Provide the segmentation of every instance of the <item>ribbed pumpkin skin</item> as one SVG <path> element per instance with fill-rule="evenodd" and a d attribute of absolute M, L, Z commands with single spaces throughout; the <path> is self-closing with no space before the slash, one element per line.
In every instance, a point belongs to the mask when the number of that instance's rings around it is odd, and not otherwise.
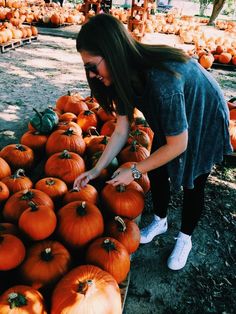
<path fill-rule="evenodd" d="M 60 242 L 56 241 L 45 240 L 35 243 L 28 249 L 26 258 L 20 267 L 20 271 L 24 279 L 32 286 L 37 289 L 46 285 L 52 283 L 61 278 L 64 274 L 68 272 L 71 261 L 71 257 L 68 251 Z M 50 249 L 50 253 L 45 253 L 45 251 Z M 49 256 L 53 258 L 45 258 Z"/>
<path fill-rule="evenodd" d="M 83 201 L 90 202 L 94 204 L 97 204 L 98 202 L 98 192 L 95 187 L 89 184 L 87 184 L 87 185 L 79 190 L 73 189 L 72 189 L 65 194 L 63 200 L 63 204 L 67 204 L 71 202 L 78 201 Z"/>
<path fill-rule="evenodd" d="M 150 153 L 146 148 L 138 144 L 137 143 L 135 140 L 134 142 L 122 150 L 119 155 L 119 160 L 123 163 L 131 161 L 138 162 L 144 160 L 148 157 L 149 157 Z"/>
<path fill-rule="evenodd" d="M 7 201 L 3 209 L 3 215 L 6 221 L 13 222 L 17 222 L 20 216 L 25 209 L 29 207 L 28 204 L 30 201 L 34 202 L 39 205 L 43 205 L 47 206 L 52 209 L 54 209 L 54 205 L 53 202 L 49 196 L 45 193 L 39 190 L 35 189 L 29 189 L 31 190 L 24 191 L 20 191 L 12 195 Z"/>
<path fill-rule="evenodd" d="M 58 214 L 58 233 L 63 240 L 71 247 L 76 248 L 80 248 L 86 246 L 89 242 L 102 235 L 104 230 L 104 224 L 102 215 L 100 211 L 94 204 L 87 202 L 80 201 L 76 201 L 70 203 L 59 209 Z M 85 202 L 85 208 L 80 208 Z"/>
<path fill-rule="evenodd" d="M 11 287 L 4 292 L 0 297 L 0 313 L 3 314 L 47 314 L 44 307 L 44 301 L 43 297 L 40 293 L 40 292 L 29 286 L 23 285 L 18 285 Z M 16 293 L 21 295 L 26 299 L 27 303 L 18 307 L 14 307 L 12 308 L 10 307 L 10 303 L 8 302 L 9 296 L 9 295 L 13 293 Z"/>
<path fill-rule="evenodd" d="M 62 278 L 58 283 L 52 294 L 51 307 L 51 314 L 117 314 L 121 314 L 122 312 L 120 290 L 114 278 L 110 274 L 95 266 L 91 265 L 83 265 L 73 269 Z"/>
<path fill-rule="evenodd" d="M 133 219 L 140 215 L 144 207 L 144 194 L 142 189 L 140 185 L 133 181 L 128 185 L 124 187 L 119 186 L 115 187 L 110 184 L 106 185 L 101 192 L 101 196 L 102 202 L 105 206 L 108 212 L 112 214 L 128 218 Z"/>
<path fill-rule="evenodd" d="M 90 244 L 86 252 L 86 261 L 88 264 L 92 264 L 97 266 L 101 268 L 109 273 L 114 277 L 118 284 L 125 280 L 130 270 L 130 257 L 128 252 L 125 246 L 117 240 L 113 238 L 109 237 L 103 237 L 97 239 Z M 112 249 L 107 249 L 110 247 Z"/>
<path fill-rule="evenodd" d="M 25 247 L 23 243 L 19 238 L 14 235 L 10 234 L 4 234 L 0 236 L 0 271 L 4 271 L 13 269 L 20 265 L 20 263 L 24 260 L 25 256 Z"/>
<path fill-rule="evenodd" d="M 24 175 L 24 170 L 23 172 L 19 171 L 23 169 L 18 169 L 20 170 L 16 171 L 13 175 L 3 178 L 2 181 L 3 182 L 7 185 L 9 190 L 11 194 L 13 194 L 19 191 L 30 189 L 33 187 L 33 183 L 30 178 Z"/>

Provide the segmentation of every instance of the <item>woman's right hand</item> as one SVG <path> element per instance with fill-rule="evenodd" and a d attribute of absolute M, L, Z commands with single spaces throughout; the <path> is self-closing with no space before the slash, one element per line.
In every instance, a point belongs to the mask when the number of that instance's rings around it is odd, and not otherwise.
<path fill-rule="evenodd" d="M 100 172 L 95 168 L 92 168 L 92 169 L 81 174 L 75 179 L 73 186 L 74 189 L 78 189 L 82 188 L 87 185 L 90 180 L 94 179 L 98 176 Z"/>

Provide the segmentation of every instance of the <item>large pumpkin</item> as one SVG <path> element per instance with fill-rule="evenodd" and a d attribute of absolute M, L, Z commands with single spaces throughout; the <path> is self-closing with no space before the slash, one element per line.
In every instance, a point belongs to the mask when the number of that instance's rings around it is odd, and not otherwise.
<path fill-rule="evenodd" d="M 99 209 L 93 204 L 88 202 L 82 201 L 76 201 L 68 204 L 61 208 L 58 212 L 58 234 L 69 246 L 77 249 L 86 246 L 89 242 L 102 235 L 104 230 L 104 224 L 102 215 Z"/>
<path fill-rule="evenodd" d="M 121 185 L 117 186 L 116 187 L 110 184 L 106 185 L 101 192 L 101 198 L 104 205 L 109 213 L 111 214 L 133 219 L 140 215 L 144 207 L 144 194 L 142 189 L 140 185 L 133 181 L 129 185 L 125 186 Z"/>
<path fill-rule="evenodd" d="M 20 265 L 21 264 L 25 257 L 25 247 L 23 243 L 17 236 L 10 234 L 4 234 L 0 235 L 0 271 L 4 271 L 13 269 Z"/>
<path fill-rule="evenodd" d="M 88 264 L 92 264 L 97 266 L 110 273 L 114 277 L 118 284 L 126 279 L 130 270 L 130 257 L 128 252 L 125 246 L 117 240 L 113 238 L 109 237 L 103 237 L 95 240 L 90 244 L 86 252 L 86 261 Z"/>
<path fill-rule="evenodd" d="M 51 156 L 50 156 L 45 165 L 45 172 L 46 176 L 53 177 L 57 177 L 59 178 L 67 184 L 72 185 L 74 181 L 77 177 L 78 176 L 85 171 L 85 164 L 83 158 L 81 157 L 77 154 L 73 152 L 69 152 L 65 149 L 64 151 L 60 153 L 56 153 Z"/>
<path fill-rule="evenodd" d="M 24 279 L 32 286 L 37 289 L 46 285 L 53 283 L 62 277 L 66 273 L 68 272 L 71 260 L 70 255 L 68 251 L 60 242 L 54 241 L 45 240 L 34 244 L 28 249 L 26 258 L 20 267 L 20 271 Z"/>
<path fill-rule="evenodd" d="M 51 314 L 73 314 L 77 313 L 84 314 L 121 314 L 122 312 L 120 291 L 117 283 L 113 277 L 107 272 L 93 265 L 83 265 L 73 269 L 62 278 L 58 283 L 52 294 L 51 307 Z"/>
<path fill-rule="evenodd" d="M 50 197 L 45 193 L 39 190 L 35 189 L 31 189 L 29 190 L 20 191 L 10 196 L 10 197 L 7 201 L 3 209 L 3 217 L 4 217 L 6 221 L 15 222 L 17 222 L 20 216 L 25 209 L 29 207 L 29 202 L 31 201 L 37 204 L 38 205 L 42 205 L 47 206 L 52 209 L 54 209 L 54 205 Z"/>
<path fill-rule="evenodd" d="M 0 313 L 3 314 L 46 314 L 43 297 L 40 292 L 33 288 L 29 286 L 23 285 L 18 285 L 11 287 L 4 292 L 0 297 Z"/>

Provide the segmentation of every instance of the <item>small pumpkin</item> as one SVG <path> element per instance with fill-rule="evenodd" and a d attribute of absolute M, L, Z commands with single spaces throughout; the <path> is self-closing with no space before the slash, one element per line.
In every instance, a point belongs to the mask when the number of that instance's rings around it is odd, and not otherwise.
<path fill-rule="evenodd" d="M 97 206 L 91 203 L 83 201 L 76 201 L 67 204 L 58 211 L 58 233 L 63 240 L 71 247 L 76 248 L 81 248 L 85 246 L 92 240 L 102 235 L 104 230 L 104 223 L 102 215 L 100 211 Z M 70 232 L 67 231 L 70 230 Z"/>
<path fill-rule="evenodd" d="M 137 143 L 138 142 L 134 140 L 131 144 L 124 148 L 119 154 L 119 160 L 123 163 L 127 162 L 132 161 L 136 162 L 141 161 L 149 157 L 150 153 L 147 148 L 144 147 Z"/>
<path fill-rule="evenodd" d="M 17 236 L 10 234 L 4 234 L 0 235 L 0 271 L 5 271 L 13 269 L 19 266 L 22 262 L 24 260 L 26 251 L 23 243 Z"/>
<path fill-rule="evenodd" d="M 44 299 L 40 292 L 33 288 L 29 286 L 23 285 L 18 285 L 11 287 L 2 293 L 0 297 L 0 313 L 3 314 L 47 314 L 45 310 Z"/>
<path fill-rule="evenodd" d="M 103 237 L 95 240 L 90 244 L 86 252 L 86 262 L 93 265 L 97 266 L 111 274 L 114 277 L 118 284 L 125 280 L 130 270 L 130 257 L 128 252 L 125 246 L 117 240 L 113 238 L 109 237 Z"/>
<path fill-rule="evenodd" d="M 25 171 L 22 169 L 17 169 L 14 174 L 4 178 L 2 181 L 3 182 L 7 185 L 9 190 L 11 194 L 13 194 L 19 191 L 23 190 L 30 189 L 33 187 L 33 183 L 29 177 L 25 176 Z"/>
<path fill-rule="evenodd" d="M 67 204 L 71 202 L 78 201 L 83 201 L 90 202 L 94 204 L 97 204 L 98 202 L 98 192 L 95 187 L 89 184 L 87 184 L 87 185 L 80 189 L 72 189 L 67 192 L 66 193 L 63 198 L 63 204 Z"/>
<path fill-rule="evenodd" d="M 96 114 L 93 111 L 89 110 L 85 110 L 79 113 L 77 120 L 77 123 L 81 128 L 84 131 L 82 132 L 87 132 L 90 127 L 96 127 L 98 123 Z"/>
<path fill-rule="evenodd" d="M 40 112 L 34 108 L 32 109 L 36 112 L 34 116 L 30 119 L 30 123 L 33 127 L 35 129 L 41 133 L 44 134 L 49 134 L 55 127 L 58 123 L 59 122 L 57 113 L 56 112 L 49 108 L 46 108 L 44 111 Z"/>
<path fill-rule="evenodd" d="M 56 227 L 57 220 L 56 215 L 53 210 L 49 207 L 42 205 L 38 205 L 33 202 L 29 202 L 29 208 L 25 209 L 19 218 L 18 225 L 21 230 L 31 239 L 35 241 L 43 240 L 49 237 L 54 231 Z"/>
<path fill-rule="evenodd" d="M 65 313 L 70 314 L 78 313 L 95 314 L 121 314 L 122 312 L 120 289 L 115 279 L 107 272 L 93 265 L 83 265 L 73 269 L 64 276 L 57 284 L 53 292 L 51 302 L 51 314 Z"/>
<path fill-rule="evenodd" d="M 70 265 L 71 261 L 71 257 L 68 251 L 60 242 L 56 241 L 45 240 L 34 244 L 29 248 L 27 252 L 27 256 L 24 261 L 20 267 L 20 272 L 23 277 L 30 285 L 36 289 L 38 289 L 46 285 L 54 283 L 61 278 L 64 274 L 68 272 Z"/>
<path fill-rule="evenodd" d="M 45 147 L 48 137 L 48 136 L 37 131 L 27 131 L 27 132 L 23 134 L 20 140 L 20 143 L 29 147 L 37 154 L 44 152 Z"/>
<path fill-rule="evenodd" d="M 59 122 L 56 128 L 58 130 L 68 130 L 69 128 L 75 131 L 77 134 L 82 135 L 82 130 L 80 126 L 76 123 L 72 121 L 59 121 Z"/>
<path fill-rule="evenodd" d="M 57 178 L 49 177 L 48 177 L 40 179 L 35 185 L 35 188 L 44 192 L 48 195 L 49 195 L 51 199 L 55 202 L 61 199 L 68 191 L 67 185 L 61 179 Z"/>

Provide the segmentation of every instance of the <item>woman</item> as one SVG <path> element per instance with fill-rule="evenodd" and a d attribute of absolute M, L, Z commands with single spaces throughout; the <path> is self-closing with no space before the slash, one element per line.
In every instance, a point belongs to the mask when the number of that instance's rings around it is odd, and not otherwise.
<path fill-rule="evenodd" d="M 204 190 L 206 181 L 213 165 L 222 161 L 224 154 L 231 153 L 231 149 L 228 131 L 228 111 L 224 97 L 216 81 L 195 61 L 191 59 L 181 50 L 161 45 L 145 45 L 135 41 L 122 24 L 115 18 L 109 15 L 103 14 L 91 18 L 89 22 L 83 25 L 77 37 L 77 49 L 80 53 L 83 60 L 89 85 L 93 94 L 106 111 L 117 111 L 117 122 L 115 130 L 104 152 L 94 168 L 80 175 L 74 182 L 74 187 L 84 186 L 92 179 L 96 178 L 100 173 L 120 151 L 126 142 L 129 132 L 129 126 L 132 119 L 134 106 L 141 110 L 154 133 L 153 145 L 150 156 L 129 169 L 121 167 L 115 171 L 112 177 L 107 183 L 115 186 L 121 184 L 127 185 L 144 173 L 148 173 L 150 179 L 153 202 L 154 218 L 150 225 L 141 230 L 141 243 L 149 243 L 155 236 L 167 231 L 167 209 L 170 197 L 170 189 L 178 190 L 182 185 L 184 192 L 181 230 L 178 235 L 175 247 L 167 262 L 168 267 L 174 271 L 184 267 L 192 246 L 191 237 L 202 212 L 204 204 Z"/>

